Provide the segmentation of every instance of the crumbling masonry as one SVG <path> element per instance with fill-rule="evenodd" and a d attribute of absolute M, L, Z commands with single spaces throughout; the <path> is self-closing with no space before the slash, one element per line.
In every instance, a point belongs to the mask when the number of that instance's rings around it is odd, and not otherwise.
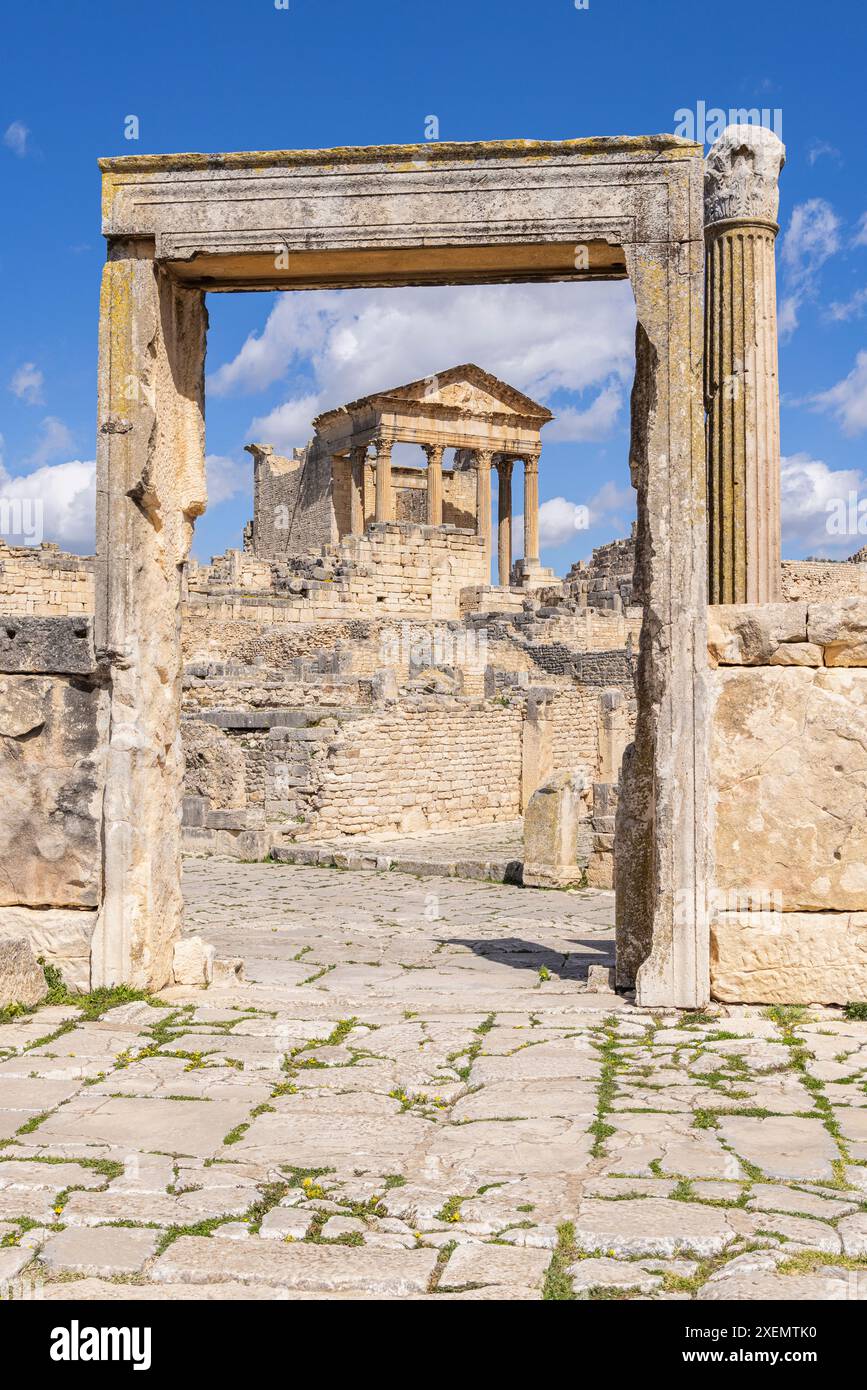
<path fill-rule="evenodd" d="M 832 1001 L 867 995 L 867 885 L 863 775 L 851 766 L 851 747 L 867 745 L 867 610 L 860 566 L 780 565 L 773 241 L 782 146 L 766 132 L 734 126 L 710 153 L 671 137 L 104 160 L 107 255 L 101 310 L 97 547 L 96 566 L 50 549 L 0 552 L 4 833 L 11 848 L 0 894 L 0 931 L 26 935 L 80 987 L 124 980 L 157 988 L 171 978 L 181 918 L 181 848 L 253 856 L 326 833 L 399 832 L 520 816 L 542 786 L 558 873 L 574 837 L 589 882 L 617 881 L 618 979 L 645 1004 L 701 1005 L 709 999 Z M 538 437 L 548 413 L 474 365 L 366 398 L 318 417 L 314 444 L 286 459 L 252 445 L 259 505 L 245 547 L 199 567 L 188 561 L 194 519 L 205 509 L 203 383 L 206 290 L 615 277 L 631 278 L 638 320 L 630 463 L 638 501 L 636 531 L 557 581 L 538 564 Z M 527 556 L 512 557 L 510 471 L 516 459 L 525 466 Z M 424 470 L 393 462 L 395 444 L 421 445 Z M 491 472 L 499 481 L 495 586 Z M 556 819 L 558 797 L 568 804 L 569 834 Z"/>

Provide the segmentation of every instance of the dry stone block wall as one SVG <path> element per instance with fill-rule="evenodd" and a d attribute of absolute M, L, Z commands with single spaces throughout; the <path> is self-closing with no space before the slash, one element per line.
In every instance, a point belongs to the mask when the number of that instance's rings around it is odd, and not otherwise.
<path fill-rule="evenodd" d="M 28 936 L 35 952 L 61 968 L 67 985 L 87 990 L 90 985 L 90 948 L 102 887 L 102 846 L 101 821 L 105 755 L 108 733 L 108 699 L 104 681 L 94 657 L 90 618 L 4 616 L 0 630 L 0 797 L 3 807 L 0 837 L 0 937 Z"/>
<path fill-rule="evenodd" d="M 83 557 L 62 552 L 55 544 L 45 542 L 35 547 L 10 547 L 0 539 L 0 613 L 44 617 L 55 616 L 59 617 L 92 614 L 94 610 L 94 561 L 92 557 Z"/>
<path fill-rule="evenodd" d="M 716 806 L 716 890 L 711 931 L 713 993 L 722 1000 L 839 1003 L 867 997 L 867 699 L 867 600 L 849 597 L 838 602 L 794 602 L 752 607 L 734 606 L 711 609 L 709 626 L 713 703 L 712 769 Z"/>
<path fill-rule="evenodd" d="M 791 600 L 827 600 L 838 597 L 855 596 L 867 597 L 867 562 L 859 562 L 854 558 L 849 561 L 783 561 L 781 590 L 784 598 Z"/>
<path fill-rule="evenodd" d="M 324 547 L 324 554 L 287 560 L 284 565 L 272 564 L 235 551 L 214 559 L 210 566 L 189 566 L 186 589 L 187 607 L 192 611 L 205 606 L 213 617 L 223 620 L 242 616 L 258 622 L 290 622 L 332 621 L 350 617 L 415 616 L 420 618 L 457 619 L 461 611 L 461 589 L 482 584 L 485 579 L 484 545 L 477 535 L 447 527 L 437 528 L 394 522 L 373 525 L 364 537 L 347 537 L 337 545 Z"/>

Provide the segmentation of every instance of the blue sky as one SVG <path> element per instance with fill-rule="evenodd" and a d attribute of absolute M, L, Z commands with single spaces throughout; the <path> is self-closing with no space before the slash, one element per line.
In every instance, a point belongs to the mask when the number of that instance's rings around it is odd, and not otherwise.
<path fill-rule="evenodd" d="M 0 162 L 4 215 L 0 224 L 0 430 L 3 440 L 0 496 L 44 498 L 46 538 L 85 552 L 92 548 L 98 282 L 105 251 L 99 229 L 98 155 L 415 142 L 424 138 L 426 117 L 436 115 L 441 138 L 562 137 L 675 130 L 682 108 L 779 108 L 789 158 L 781 180 L 778 287 L 785 330 L 780 348 L 785 554 L 846 554 L 867 542 L 867 535 L 827 535 L 827 505 L 835 497 L 867 497 L 867 148 L 861 104 L 867 39 L 865 7 L 829 1 L 821 7 L 770 0 L 738 11 L 629 0 L 594 0 L 582 11 L 570 0 L 292 0 L 281 10 L 270 0 L 160 0 L 125 6 L 43 0 L 39 5 L 6 7 L 0 106 Z M 212 295 L 207 426 L 212 505 L 197 526 L 195 552 L 201 559 L 236 543 L 250 511 L 248 440 L 303 444 L 314 410 L 470 359 L 545 400 L 559 419 L 547 429 L 540 478 L 545 559 L 559 571 L 630 524 L 627 455 L 632 308 L 626 284 L 363 292 L 326 296 Z M 575 532 L 574 507 L 590 506 L 592 529 Z M 124 138 L 129 115 L 138 116 L 139 140 Z"/>

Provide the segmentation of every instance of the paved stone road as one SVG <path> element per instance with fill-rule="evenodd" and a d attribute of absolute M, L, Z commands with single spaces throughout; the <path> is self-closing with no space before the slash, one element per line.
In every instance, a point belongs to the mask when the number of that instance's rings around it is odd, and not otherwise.
<path fill-rule="evenodd" d="M 187 864 L 188 920 L 227 954 L 244 954 L 251 983 L 210 990 L 168 989 L 158 1002 L 124 1003 L 91 1020 L 69 1007 L 48 1007 L 0 1027 L 0 1282 L 13 1297 L 37 1288 L 48 1298 L 503 1298 L 636 1297 L 656 1299 L 865 1298 L 867 1288 L 867 1024 L 846 1022 L 840 1013 L 730 1009 L 713 1018 L 643 1013 L 616 996 L 585 991 L 587 966 L 611 961 L 611 895 L 544 893 L 483 883 L 211 861 Z"/>

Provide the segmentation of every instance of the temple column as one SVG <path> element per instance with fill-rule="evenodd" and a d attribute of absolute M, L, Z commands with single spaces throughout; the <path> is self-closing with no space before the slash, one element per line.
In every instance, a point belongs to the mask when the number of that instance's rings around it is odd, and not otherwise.
<path fill-rule="evenodd" d="M 491 470 L 493 459 L 493 450 L 477 450 L 476 455 L 476 479 L 477 483 L 476 500 L 476 533 L 483 538 L 486 569 L 486 582 L 490 581 L 491 537 Z"/>
<path fill-rule="evenodd" d="M 441 527 L 443 512 L 443 487 L 442 464 L 445 446 L 438 444 L 422 445 L 427 458 L 427 505 L 426 520 L 428 525 Z"/>
<path fill-rule="evenodd" d="M 376 441 L 377 454 L 376 459 L 376 492 L 375 521 L 380 522 L 387 522 L 393 520 L 392 509 L 392 492 L 391 459 L 393 441 L 386 439 L 381 439 Z"/>
<path fill-rule="evenodd" d="M 780 443 L 775 271 L 779 173 L 785 161 L 785 148 L 772 131 L 755 125 L 729 126 L 711 150 L 705 164 L 706 278 L 705 319 L 705 395 L 707 442 L 709 552 L 709 601 L 713 603 L 768 603 L 781 598 Z"/>
<path fill-rule="evenodd" d="M 502 458 L 497 465 L 498 471 L 498 581 L 500 586 L 507 587 L 510 582 L 512 558 L 512 478 L 513 460 L 509 458 Z"/>
<path fill-rule="evenodd" d="M 539 510 L 538 489 L 538 456 L 527 456 L 524 460 L 524 559 L 525 565 L 539 565 L 539 537 L 538 514 Z"/>
<path fill-rule="evenodd" d="M 367 452 L 366 446 L 357 446 L 350 451 L 350 531 L 353 536 L 361 536 L 364 531 L 364 469 Z"/>

